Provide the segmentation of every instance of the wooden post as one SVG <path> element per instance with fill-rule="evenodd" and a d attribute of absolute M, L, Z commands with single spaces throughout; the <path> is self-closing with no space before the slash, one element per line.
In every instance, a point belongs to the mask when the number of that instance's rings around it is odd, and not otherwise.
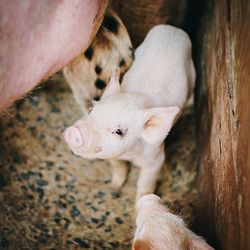
<path fill-rule="evenodd" d="M 199 180 L 201 195 L 201 204 L 199 208 L 201 215 L 200 225 L 204 235 L 210 235 L 210 239 L 215 239 L 218 249 L 233 250 L 238 249 L 245 250 L 250 249 L 250 127 L 250 47 L 249 0 L 216 0 L 207 2 L 203 25 L 199 28 L 203 35 L 202 50 L 200 61 L 201 69 L 197 94 L 198 114 L 198 132 L 200 153 L 199 164 Z"/>

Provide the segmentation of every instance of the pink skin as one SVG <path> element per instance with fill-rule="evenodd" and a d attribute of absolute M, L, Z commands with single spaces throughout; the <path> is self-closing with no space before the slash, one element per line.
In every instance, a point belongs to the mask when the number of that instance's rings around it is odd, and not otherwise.
<path fill-rule="evenodd" d="M 81 152 L 85 154 L 85 158 L 94 158 L 97 157 L 96 153 L 98 153 L 102 151 L 102 150 L 98 145 L 98 134 L 94 129 L 90 118 L 88 122 L 87 120 L 83 118 L 83 119 L 79 120 L 73 125 L 67 128 L 64 133 L 64 138 L 67 143 L 75 154 L 77 155 L 81 155 L 80 151 Z M 112 81 L 119 81 L 120 70 L 116 69 L 113 74 L 111 78 L 111 84 L 109 84 L 109 88 L 112 88 Z M 92 157 L 91 156 L 87 157 L 88 152 L 93 150 L 94 148 L 94 154 L 96 154 Z M 109 90 L 112 92 L 115 91 L 119 91 L 114 87 L 114 91 L 113 89 Z M 106 96 L 104 94 L 102 98 Z"/>
<path fill-rule="evenodd" d="M 192 91 L 194 85 L 195 73 L 191 56 L 191 42 L 188 36 L 184 31 L 169 25 L 157 25 L 149 31 L 143 42 L 135 51 L 135 60 L 130 68 L 124 76 L 122 84 L 119 83 L 119 72 L 114 71 L 100 101 L 94 104 L 90 113 L 81 120 L 82 124 L 79 128 L 70 127 L 68 132 L 65 133 L 65 139 L 73 153 L 84 158 L 101 159 L 107 159 L 112 160 L 113 174 L 112 179 L 112 183 L 119 183 L 117 186 L 121 187 L 126 179 L 127 173 L 127 161 L 140 168 L 140 172 L 137 184 L 137 190 L 136 199 L 154 192 L 165 158 L 164 145 L 164 140 L 180 115 L 189 95 Z M 83 136 L 82 141 L 79 137 L 83 130 L 88 132 Z"/>
<path fill-rule="evenodd" d="M 34 1 L 28 0 L 24 1 L 14 0 L 2 0 L 0 3 L 0 88 L 0 112 L 4 110 L 8 107 L 17 99 L 21 97 L 43 80 L 60 69 L 86 49 L 100 24 L 107 1 L 105 0 L 81 0 L 67 1 L 53 0 Z"/>
<path fill-rule="evenodd" d="M 148 205 L 146 204 L 150 203 L 149 206 L 150 204 L 149 208 L 151 209 L 153 207 L 151 207 L 152 205 L 157 207 L 158 205 L 162 204 L 161 198 L 154 194 L 149 194 L 144 196 L 138 200 L 136 206 L 137 212 L 139 212 L 142 208 L 143 212 L 146 212 L 145 205 Z"/>
<path fill-rule="evenodd" d="M 137 226 L 133 243 L 133 250 L 161 250 L 165 249 L 182 250 L 214 250 L 203 239 L 195 234 L 187 228 L 185 224 L 181 218 L 169 212 L 167 208 L 162 205 L 161 199 L 157 196 L 153 194 L 149 194 L 144 196 L 137 201 L 136 207 L 137 213 L 136 222 L 136 226 Z"/>

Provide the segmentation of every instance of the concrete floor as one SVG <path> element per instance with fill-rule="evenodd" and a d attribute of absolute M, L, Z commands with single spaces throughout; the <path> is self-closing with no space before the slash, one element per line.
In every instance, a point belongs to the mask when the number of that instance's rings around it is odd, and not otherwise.
<path fill-rule="evenodd" d="M 134 209 L 135 189 L 138 172 L 135 167 L 131 167 L 129 178 L 125 185 L 119 190 L 110 188 L 111 171 L 106 161 L 88 161 L 75 156 L 71 153 L 62 139 L 62 133 L 67 126 L 72 124 L 80 115 L 80 111 L 75 102 L 70 90 L 63 80 L 49 80 L 41 87 L 31 93 L 6 113 L 1 115 L 0 122 L 0 249 L 90 249 L 130 249 L 134 225 Z M 197 201 L 197 192 L 195 184 L 196 170 L 195 159 L 196 155 L 195 148 L 194 122 L 192 108 L 187 109 L 176 126 L 167 139 L 167 162 L 156 192 L 162 197 L 165 204 L 169 206 L 175 212 L 183 216 L 188 223 L 192 221 L 195 205 Z"/>

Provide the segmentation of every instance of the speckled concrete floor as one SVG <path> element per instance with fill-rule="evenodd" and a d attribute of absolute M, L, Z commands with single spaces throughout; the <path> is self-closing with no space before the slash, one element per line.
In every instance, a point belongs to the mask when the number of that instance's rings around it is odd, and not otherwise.
<path fill-rule="evenodd" d="M 80 112 L 67 85 L 60 80 L 51 80 L 19 102 L 7 113 L 0 116 L 0 249 L 130 249 L 133 232 L 134 220 L 134 202 L 135 188 L 138 172 L 136 168 L 132 166 L 127 183 L 119 190 L 111 189 L 110 184 L 111 170 L 105 161 L 88 161 L 75 156 L 70 151 L 62 139 L 62 132 L 80 116 Z M 157 189 L 157 194 L 161 195 L 165 203 L 171 207 L 173 211 L 185 217 L 188 221 L 192 220 L 193 208 L 197 200 L 197 191 L 195 187 L 195 144 L 192 109 L 189 108 L 168 138 L 167 147 L 167 163 L 163 170 L 162 176 Z"/>

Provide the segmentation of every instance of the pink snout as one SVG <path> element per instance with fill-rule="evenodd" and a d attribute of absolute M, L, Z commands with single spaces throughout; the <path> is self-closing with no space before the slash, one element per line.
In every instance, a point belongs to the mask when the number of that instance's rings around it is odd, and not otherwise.
<path fill-rule="evenodd" d="M 64 133 L 64 138 L 66 142 L 74 153 L 78 155 L 79 155 L 79 152 L 83 153 L 88 153 L 92 151 L 95 144 L 95 139 L 94 141 L 95 136 L 93 130 L 92 128 L 91 130 L 91 125 L 84 121 L 80 120 L 73 125 L 67 128 Z"/>
<path fill-rule="evenodd" d="M 67 128 L 64 134 L 64 138 L 65 140 L 71 148 L 76 148 L 80 147 L 84 145 L 84 139 L 79 128 L 75 126 L 71 126 Z"/>

